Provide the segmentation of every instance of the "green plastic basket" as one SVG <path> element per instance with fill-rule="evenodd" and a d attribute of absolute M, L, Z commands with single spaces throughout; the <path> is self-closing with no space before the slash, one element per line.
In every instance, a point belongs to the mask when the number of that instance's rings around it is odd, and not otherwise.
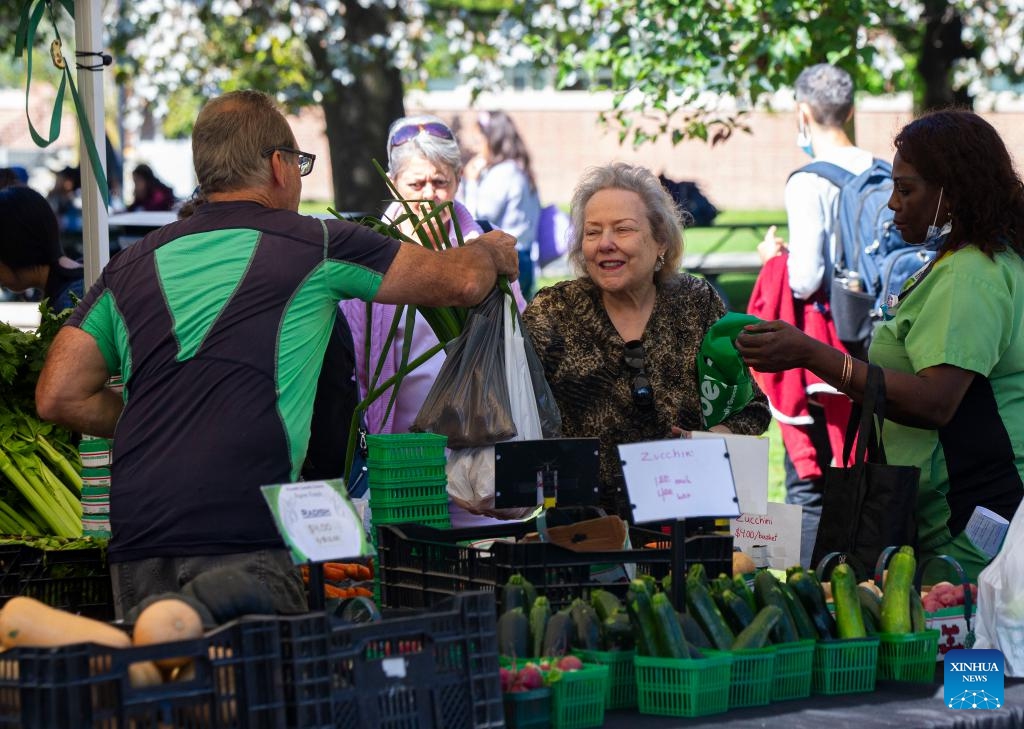
<path fill-rule="evenodd" d="M 511 692 L 503 694 L 505 719 L 507 729 L 545 729 L 551 726 L 551 692 L 548 687 L 524 692 Z"/>
<path fill-rule="evenodd" d="M 678 659 L 660 658 L 636 655 L 634 659 L 636 674 L 638 707 L 639 713 L 683 717 L 697 717 L 725 712 L 729 705 L 729 687 L 732 658 L 731 654 L 722 653 L 701 659 Z"/>
<path fill-rule="evenodd" d="M 724 654 L 731 655 L 732 659 L 729 687 L 729 708 L 767 705 L 772 697 L 772 688 L 776 651 L 774 645 L 761 648 L 740 649 L 730 651 L 704 650 L 705 655 L 711 656 Z"/>
<path fill-rule="evenodd" d="M 447 504 L 448 499 L 447 488 L 447 479 L 433 483 L 413 482 L 397 484 L 380 484 L 370 483 L 369 490 L 371 508 L 380 508 L 393 509 L 408 505 L 419 505 L 443 503 Z"/>
<path fill-rule="evenodd" d="M 430 433 L 394 433 L 392 434 L 372 434 L 366 436 L 367 458 L 369 466 L 378 465 L 396 466 L 404 463 L 418 463 L 424 461 L 433 461 L 444 458 L 447 444 L 447 436 Z"/>
<path fill-rule="evenodd" d="M 446 466 L 446 459 L 442 456 L 441 458 L 417 463 L 396 463 L 379 464 L 372 462 L 368 462 L 368 480 L 371 491 L 374 487 L 410 484 L 430 484 L 447 483 Z"/>
<path fill-rule="evenodd" d="M 810 697 L 811 691 L 813 662 L 815 643 L 813 639 L 775 645 L 776 652 L 773 685 L 771 701 L 780 701 Z"/>
<path fill-rule="evenodd" d="M 877 635 L 864 638 L 818 642 L 815 648 L 812 673 L 812 687 L 814 693 L 828 695 L 856 693 L 873 691 L 875 687 L 878 657 L 879 639 Z"/>
<path fill-rule="evenodd" d="M 608 665 L 584 664 L 582 669 L 562 673 L 561 678 L 551 685 L 551 725 L 553 729 L 584 729 L 590 727 L 601 727 L 604 723 L 605 703 L 609 673 Z"/>
<path fill-rule="evenodd" d="M 608 666 L 608 678 L 605 705 L 605 710 L 611 710 L 627 708 L 635 708 L 637 704 L 637 697 L 636 674 L 634 666 L 635 651 L 593 651 L 577 649 L 572 652 L 586 662 Z"/>
<path fill-rule="evenodd" d="M 902 634 L 882 633 L 878 635 L 880 641 L 878 653 L 877 670 L 877 679 L 926 683 L 934 680 L 940 630 L 932 629 L 918 633 Z"/>
<path fill-rule="evenodd" d="M 415 523 L 424 523 L 449 518 L 449 514 L 447 501 L 430 504 L 411 504 L 390 508 L 378 506 L 371 498 L 370 506 L 373 523 L 377 525 L 414 522 Z"/>

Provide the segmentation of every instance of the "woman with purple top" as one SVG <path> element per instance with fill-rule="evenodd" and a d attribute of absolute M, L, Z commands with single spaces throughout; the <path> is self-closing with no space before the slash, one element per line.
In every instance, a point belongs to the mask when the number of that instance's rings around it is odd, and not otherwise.
<path fill-rule="evenodd" d="M 453 216 L 465 241 L 477 237 L 482 231 L 466 207 L 455 200 L 462 169 L 462 158 L 459 146 L 450 128 L 440 118 L 430 115 L 403 117 L 392 124 L 388 137 L 387 155 L 388 175 L 402 200 L 407 202 L 420 219 L 427 214 L 425 200 L 437 205 L 447 202 L 453 203 L 452 213 L 445 211 L 441 221 L 451 245 L 457 245 Z M 405 318 L 401 320 L 391 346 L 386 352 L 384 348 L 395 312 L 395 306 L 375 303 L 368 308 L 363 301 L 349 300 L 339 304 L 350 325 L 355 346 L 356 376 L 361 399 L 366 396 L 371 379 L 382 357 L 383 365 L 377 383 L 386 382 L 399 368 L 404 342 Z M 386 414 L 391 395 L 390 389 L 369 406 L 364 417 L 369 433 L 403 433 L 408 431 L 437 376 L 446 355 L 441 351 L 406 375 L 401 383 L 398 396 L 390 412 Z M 412 361 L 439 343 L 427 321 L 417 312 L 408 360 Z M 384 219 L 395 220 L 406 212 L 401 202 L 393 202 L 385 209 Z M 517 282 L 513 282 L 512 287 L 520 312 L 526 307 Z M 404 221 L 400 226 L 402 232 L 416 240 L 411 221 Z M 452 506 L 453 524 L 457 524 L 465 513 Z M 366 342 L 369 341 L 370 357 L 366 358 Z"/>

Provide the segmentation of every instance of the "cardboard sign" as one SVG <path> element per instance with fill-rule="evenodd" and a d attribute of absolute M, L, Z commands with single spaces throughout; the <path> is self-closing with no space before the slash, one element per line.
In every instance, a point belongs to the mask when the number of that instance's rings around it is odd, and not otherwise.
<path fill-rule="evenodd" d="M 733 535 L 734 545 L 749 555 L 761 553 L 753 547 L 764 547 L 768 567 L 783 570 L 800 562 L 802 507 L 798 505 L 769 502 L 765 513 L 761 514 L 744 513 L 730 522 L 730 529 Z"/>
<path fill-rule="evenodd" d="M 693 517 L 737 516 L 739 512 L 734 482 L 725 441 L 720 438 L 703 440 L 681 439 L 624 444 L 618 447 L 635 523 Z"/>
<path fill-rule="evenodd" d="M 367 541 L 361 518 L 347 495 L 342 480 L 333 480 L 262 486 L 261 490 L 271 510 L 277 529 L 290 549 L 296 565 L 307 562 L 340 561 L 373 553 Z"/>
<path fill-rule="evenodd" d="M 768 498 L 768 466 L 769 440 L 761 436 L 727 434 L 704 431 L 692 431 L 691 439 L 724 438 L 727 448 L 741 513 L 763 514 L 767 512 Z"/>

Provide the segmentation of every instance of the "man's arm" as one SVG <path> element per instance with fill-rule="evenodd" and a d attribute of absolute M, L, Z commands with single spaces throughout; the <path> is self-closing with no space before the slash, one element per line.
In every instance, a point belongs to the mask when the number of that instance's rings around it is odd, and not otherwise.
<path fill-rule="evenodd" d="M 36 387 L 36 405 L 38 414 L 42 419 L 57 423 L 78 432 L 105 437 L 112 437 L 123 406 L 122 396 L 104 387 L 109 375 L 104 357 L 92 336 L 76 327 L 65 326 L 57 334 L 47 354 L 46 361 Z"/>
<path fill-rule="evenodd" d="M 831 183 L 812 173 L 797 173 L 786 184 L 785 196 L 789 233 L 788 279 L 794 296 L 799 299 L 809 299 L 820 288 L 825 276 L 826 252 L 829 236 L 824 227 L 824 206 L 832 204 L 823 198 L 831 187 Z"/>
<path fill-rule="evenodd" d="M 507 274 L 511 280 L 518 277 L 518 259 L 515 247 L 515 238 L 501 231 L 490 231 L 461 246 L 439 252 L 430 251 L 416 244 L 403 244 L 388 269 L 373 301 L 381 303 L 410 304 L 429 306 L 471 306 L 480 302 L 493 288 L 498 274 Z"/>

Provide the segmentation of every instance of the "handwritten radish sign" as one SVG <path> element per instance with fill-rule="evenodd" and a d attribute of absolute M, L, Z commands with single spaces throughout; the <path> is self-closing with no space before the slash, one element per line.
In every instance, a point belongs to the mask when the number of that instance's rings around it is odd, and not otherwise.
<path fill-rule="evenodd" d="M 718 516 L 733 517 L 739 514 L 737 498 L 725 440 L 710 438 L 703 440 L 677 439 L 626 444 L 620 444 L 618 448 L 635 523 L 681 518 Z"/>

